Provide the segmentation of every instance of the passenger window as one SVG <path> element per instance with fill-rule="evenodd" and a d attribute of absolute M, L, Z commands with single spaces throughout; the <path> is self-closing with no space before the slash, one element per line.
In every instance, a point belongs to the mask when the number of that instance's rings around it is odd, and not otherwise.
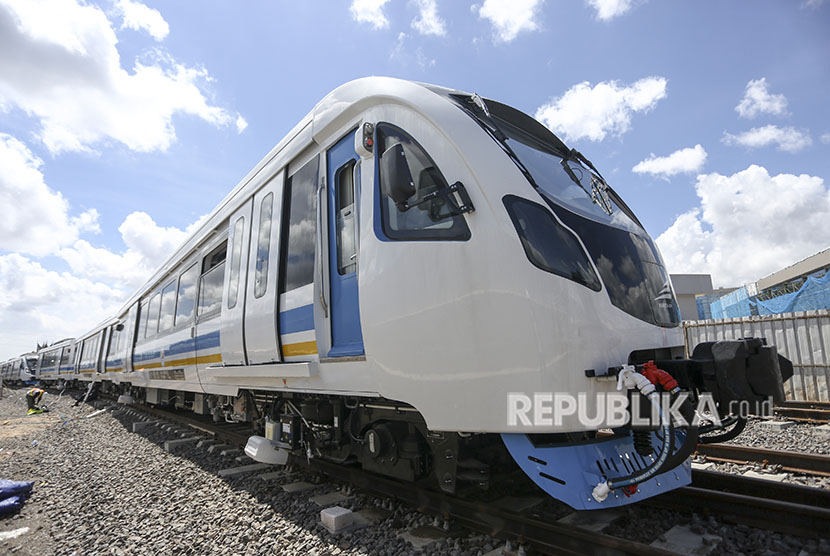
<path fill-rule="evenodd" d="M 270 193 L 263 198 L 261 203 L 258 235 L 257 244 L 257 254 L 255 272 L 255 287 L 254 296 L 258 298 L 264 295 L 267 289 L 269 258 L 273 203 L 273 193 Z"/>
<path fill-rule="evenodd" d="M 147 309 L 148 300 L 144 300 L 140 305 L 139 316 L 139 329 L 137 339 L 140 340 L 147 336 L 146 335 L 148 316 L 149 313 Z"/>
<path fill-rule="evenodd" d="M 313 282 L 316 241 L 317 199 L 316 189 L 318 168 L 318 160 L 316 157 L 287 179 L 285 188 L 284 213 L 289 216 L 283 218 L 283 252 L 280 276 L 281 284 L 280 293 L 290 291 Z"/>
<path fill-rule="evenodd" d="M 230 270 L 228 302 L 228 308 L 231 309 L 235 307 L 237 303 L 240 279 L 241 259 L 241 254 L 243 242 L 244 217 L 239 217 L 234 225 L 232 249 L 230 259 Z"/>
<path fill-rule="evenodd" d="M 451 214 L 446 200 L 439 197 L 404 211 L 400 210 L 390 196 L 384 193 L 386 188 L 378 176 L 380 207 L 380 214 L 383 232 L 387 238 L 397 240 L 468 240 L 471 235 L 464 216 Z M 381 159 L 397 145 L 401 145 L 414 182 L 415 193 L 411 199 L 420 199 L 428 194 L 448 187 L 447 181 L 432 159 L 410 135 L 393 125 L 381 123 L 376 126 L 378 150 L 381 154 Z"/>
<path fill-rule="evenodd" d="M 59 367 L 67 367 L 70 363 L 70 357 L 72 350 L 71 346 L 66 346 L 63 350 L 60 361 Z"/>
<path fill-rule="evenodd" d="M 161 307 L 159 325 L 159 332 L 161 332 L 172 328 L 174 320 L 176 296 L 176 282 L 172 282 L 164 287 L 161 296 Z"/>
<path fill-rule="evenodd" d="M 118 353 L 119 347 L 120 338 L 122 334 L 121 331 L 117 330 L 116 325 L 111 327 L 111 334 L 108 349 L 108 356 Z"/>
<path fill-rule="evenodd" d="M 202 268 L 203 272 L 200 278 L 198 313 L 200 317 L 216 312 L 221 308 L 222 294 L 224 279 L 225 260 L 227 249 L 227 242 L 224 242 L 205 257 Z"/>
<path fill-rule="evenodd" d="M 355 272 L 357 267 L 357 254 L 355 236 L 355 186 L 354 179 L 356 167 L 356 163 L 353 159 L 340 168 L 335 175 L 336 225 L 336 233 L 338 273 L 342 275 Z"/>
<path fill-rule="evenodd" d="M 516 196 L 510 195 L 504 197 L 503 202 L 518 234 L 526 255 L 532 264 L 541 269 L 574 281 L 596 291 L 600 291 L 601 287 L 599 280 L 585 253 L 574 234 L 561 225 L 544 206 Z"/>
<path fill-rule="evenodd" d="M 158 329 L 160 302 L 160 294 L 157 293 L 151 297 L 148 307 L 148 315 L 146 337 L 150 337 L 157 333 Z"/>
<path fill-rule="evenodd" d="M 196 299 L 196 287 L 199 274 L 198 264 L 194 263 L 191 267 L 186 270 L 180 277 L 178 289 L 175 322 L 176 327 L 192 320 Z"/>

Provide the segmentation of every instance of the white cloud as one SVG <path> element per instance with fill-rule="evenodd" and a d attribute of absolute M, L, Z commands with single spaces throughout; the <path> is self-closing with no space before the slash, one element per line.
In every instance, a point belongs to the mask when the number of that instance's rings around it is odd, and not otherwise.
<path fill-rule="evenodd" d="M 830 144 L 830 131 L 829 133 L 825 133 L 820 136 L 820 141 L 825 144 Z"/>
<path fill-rule="evenodd" d="M 99 232 L 97 211 L 91 209 L 74 216 L 70 216 L 70 205 L 61 194 L 50 189 L 45 182 L 41 168 L 43 162 L 21 142 L 8 134 L 0 133 L 0 249 L 23 252 L 41 256 L 51 253 L 62 246 L 72 244 L 82 231 Z"/>
<path fill-rule="evenodd" d="M 350 11 L 353 18 L 358 22 L 371 24 L 376 29 L 384 29 L 389 26 L 389 22 L 382 10 L 384 6 L 390 0 L 352 0 Z"/>
<path fill-rule="evenodd" d="M 827 0 L 806 0 L 802 6 L 810 8 L 816 9 L 822 6 Z"/>
<path fill-rule="evenodd" d="M 389 59 L 399 63 L 402 67 L 406 67 L 414 62 L 422 71 L 435 66 L 436 60 L 430 58 L 424 54 L 423 50 L 420 46 L 413 49 L 407 46 L 406 42 L 408 37 L 406 33 L 400 32 L 394 45 L 390 51 Z"/>
<path fill-rule="evenodd" d="M 772 124 L 757 128 L 753 128 L 748 131 L 735 135 L 724 132 L 723 143 L 727 145 L 738 145 L 750 148 L 757 148 L 776 145 L 778 150 L 794 153 L 812 145 L 812 139 L 807 131 L 798 130 L 793 127 L 779 127 Z"/>
<path fill-rule="evenodd" d="M 621 86 L 615 81 L 600 82 L 593 87 L 586 81 L 573 86 L 561 96 L 538 108 L 535 115 L 536 119 L 567 140 L 574 141 L 582 139 L 601 141 L 609 134 L 617 136 L 621 135 L 629 129 L 633 112 L 647 112 L 655 106 L 658 101 L 666 97 L 667 80 L 662 77 L 651 76 L 639 80 L 630 86 Z"/>
<path fill-rule="evenodd" d="M 646 173 L 667 179 L 671 176 L 681 173 L 696 173 L 701 170 L 707 158 L 707 154 L 704 148 L 699 144 L 691 148 L 684 148 L 676 151 L 665 157 L 658 157 L 651 153 L 648 158 L 640 162 L 633 167 L 632 171 L 636 173 Z"/>
<path fill-rule="evenodd" d="M 123 253 L 115 253 L 107 249 L 95 247 L 85 240 L 80 239 L 71 246 L 59 250 L 57 255 L 64 259 L 76 275 L 112 284 L 119 288 L 130 292 L 143 285 L 152 274 L 182 243 L 200 223 L 201 218 L 184 230 L 174 227 L 161 227 L 145 212 L 133 212 L 127 216 L 118 229 L 127 248 Z"/>
<path fill-rule="evenodd" d="M 585 0 L 591 7 L 595 9 L 597 19 L 605 21 L 608 21 L 623 14 L 629 10 L 633 4 L 633 0 Z"/>
<path fill-rule="evenodd" d="M 66 272 L 60 273 L 45 269 L 41 264 L 16 253 L 0 255 L 0 329 L 3 333 L 0 337 L 0 359 L 15 356 L 34 349 L 37 341 L 54 341 L 83 333 L 108 316 L 112 316 L 125 299 L 125 293 L 105 284 L 74 276 Z"/>
<path fill-rule="evenodd" d="M 437 0 L 415 0 L 419 11 L 419 14 L 411 23 L 413 29 L 417 30 L 420 34 L 429 35 L 444 36 L 446 33 L 445 21 L 438 15 Z"/>
<path fill-rule="evenodd" d="M 771 176 L 764 167 L 753 165 L 730 176 L 713 173 L 698 176 L 696 186 L 701 206 L 679 216 L 671 226 L 656 239 L 670 273 L 710 273 L 717 284 L 738 285 L 753 281 L 827 247 L 830 242 L 830 229 L 825 225 L 830 219 L 830 192 L 821 178 L 804 174 L 800 175 L 782 174 Z"/>
<path fill-rule="evenodd" d="M 158 10 L 149 7 L 141 3 L 130 0 L 117 0 L 116 7 L 123 17 L 122 29 L 127 28 L 135 30 L 145 30 L 155 39 L 159 41 L 163 40 L 169 33 L 169 26 Z"/>
<path fill-rule="evenodd" d="M 477 8 L 479 17 L 489 20 L 494 29 L 497 39 L 502 42 L 509 42 L 513 40 L 521 33 L 527 31 L 536 31 L 539 27 L 537 21 L 539 9 L 542 4 L 542 0 L 485 0 L 483 4 Z"/>
<path fill-rule="evenodd" d="M 238 135 L 239 134 L 240 134 L 248 127 L 248 123 L 246 119 L 241 115 L 238 115 L 235 123 Z"/>
<path fill-rule="evenodd" d="M 65 151 L 92 151 L 96 142 L 117 141 L 136 151 L 166 150 L 176 137 L 172 120 L 173 114 L 189 114 L 217 126 L 232 125 L 234 119 L 225 109 L 209 104 L 203 89 L 210 78 L 205 68 L 193 68 L 180 64 L 159 50 L 147 54 L 129 72 L 122 67 L 115 32 L 103 11 L 96 7 L 74 0 L 1 0 L 0 5 L 0 106 L 16 107 L 40 120 L 39 137 L 53 154 Z"/>
<path fill-rule="evenodd" d="M 740 117 L 752 119 L 761 114 L 783 115 L 787 114 L 787 98 L 782 94 L 769 94 L 768 87 L 765 77 L 758 80 L 752 80 L 747 83 L 745 93 L 743 98 L 735 108 Z"/>

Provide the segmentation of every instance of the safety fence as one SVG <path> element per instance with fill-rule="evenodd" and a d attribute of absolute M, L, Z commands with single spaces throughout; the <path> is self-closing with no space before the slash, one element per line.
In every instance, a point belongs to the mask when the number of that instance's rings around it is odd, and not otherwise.
<path fill-rule="evenodd" d="M 712 302 L 708 313 L 715 319 L 735 318 L 747 316 L 779 314 L 813 310 L 830 309 L 830 272 L 826 272 L 821 277 L 811 276 L 807 277 L 805 281 L 793 291 L 766 291 L 755 295 L 745 286 Z"/>
<path fill-rule="evenodd" d="M 787 399 L 809 401 L 830 401 L 830 324 L 830 310 L 817 310 L 781 314 L 724 319 L 689 321 L 683 323 L 686 348 L 689 353 L 700 342 L 736 339 L 750 337 L 765 337 L 768 343 L 776 346 L 779 353 L 792 361 L 795 375 L 784 385 Z"/>

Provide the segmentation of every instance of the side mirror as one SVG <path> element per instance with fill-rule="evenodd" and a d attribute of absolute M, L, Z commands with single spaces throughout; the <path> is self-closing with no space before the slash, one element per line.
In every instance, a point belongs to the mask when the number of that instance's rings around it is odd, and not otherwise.
<path fill-rule="evenodd" d="M 391 198 L 402 211 L 408 209 L 407 202 L 416 192 L 412 175 L 401 143 L 396 143 L 387 149 L 382 155 L 380 161 L 380 176 L 383 192 Z"/>

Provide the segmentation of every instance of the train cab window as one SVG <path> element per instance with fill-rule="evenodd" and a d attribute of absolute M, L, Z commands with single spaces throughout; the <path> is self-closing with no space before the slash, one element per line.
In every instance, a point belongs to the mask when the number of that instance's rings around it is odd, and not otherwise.
<path fill-rule="evenodd" d="M 315 157 L 287 179 L 284 191 L 284 224 L 282 238 L 283 243 L 280 278 L 280 293 L 288 292 L 313 282 L 316 240 L 317 202 L 317 187 L 318 158 Z"/>
<path fill-rule="evenodd" d="M 176 282 L 171 282 L 162 290 L 161 297 L 161 304 L 159 324 L 159 332 L 161 332 L 172 328 L 174 321 L 176 297 Z"/>
<path fill-rule="evenodd" d="M 111 331 L 107 355 L 110 356 L 117 354 L 119 352 L 120 346 L 121 337 L 123 336 L 123 331 L 117 330 L 116 325 L 111 327 Z"/>
<path fill-rule="evenodd" d="M 471 235 L 464 216 L 451 214 L 446 200 L 439 197 L 404 211 L 400 210 L 392 198 L 386 192 L 387 188 L 378 177 L 380 206 L 380 215 L 383 233 L 390 240 L 468 240 Z M 411 199 L 420 199 L 428 194 L 448 187 L 447 181 L 432 159 L 420 145 L 408 134 L 399 128 L 390 124 L 379 123 L 376 128 L 377 134 L 378 152 L 382 153 L 378 162 L 385 156 L 391 156 L 391 152 L 400 144 L 413 179 L 415 192 Z"/>
<path fill-rule="evenodd" d="M 598 292 L 601 288 L 599 280 L 575 235 L 562 226 L 544 206 L 513 195 L 506 195 L 503 200 L 504 204 L 518 234 L 526 255 L 533 265 L 543 270 L 577 282 Z"/>
<path fill-rule="evenodd" d="M 255 287 L 254 296 L 258 298 L 263 296 L 267 289 L 270 243 L 272 224 L 273 200 L 274 196 L 273 193 L 269 193 L 261 200 L 259 226 L 257 241 L 257 251 L 255 273 Z"/>
<path fill-rule="evenodd" d="M 175 327 L 192 321 L 196 300 L 196 288 L 199 275 L 199 268 L 197 263 L 195 263 L 183 273 L 180 278 L 178 288 L 176 309 L 175 322 Z"/>
<path fill-rule="evenodd" d="M 160 305 L 160 294 L 157 293 L 151 297 L 148 307 L 148 317 L 147 322 L 146 337 L 150 337 L 156 334 L 158 330 L 159 313 Z"/>
<path fill-rule="evenodd" d="M 230 273 L 228 291 L 228 308 L 231 309 L 235 307 L 237 303 L 239 289 L 241 265 L 241 255 L 243 243 L 244 217 L 239 216 L 234 225 L 233 234 L 232 248 L 230 256 Z"/>
<path fill-rule="evenodd" d="M 227 250 L 227 242 L 223 242 L 206 256 L 203 261 L 202 272 L 200 279 L 198 311 L 199 318 L 218 312 L 221 307 L 222 293 L 224 282 L 225 262 Z"/>

